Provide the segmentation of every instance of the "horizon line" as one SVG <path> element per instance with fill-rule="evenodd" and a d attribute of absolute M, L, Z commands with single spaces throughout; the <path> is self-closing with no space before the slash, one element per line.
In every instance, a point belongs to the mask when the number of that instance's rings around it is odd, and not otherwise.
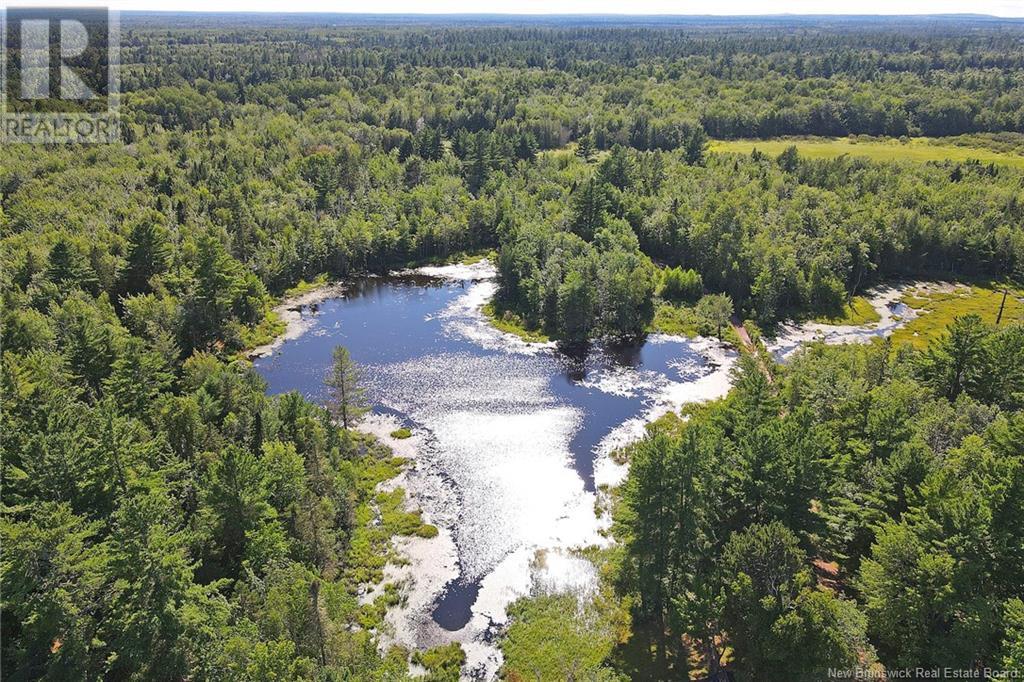
<path fill-rule="evenodd" d="M 949 18 L 972 17 L 998 19 L 1024 19 L 1024 15 L 1001 15 L 973 12 L 903 13 L 884 14 L 874 13 L 752 13 L 726 14 L 700 13 L 655 13 L 601 12 L 597 13 L 563 12 L 418 12 L 399 11 L 355 12 L 306 10 L 276 11 L 272 10 L 242 9 L 232 10 L 202 9 L 175 10 L 132 8 L 117 8 L 121 13 L 179 14 L 252 14 L 293 16 L 298 15 L 323 15 L 364 17 L 387 16 L 432 17 L 563 17 L 598 18 L 607 17 L 676 18 L 719 18 L 726 19 L 749 18 L 872 18 Z M 19 2 L 6 3 L 8 8 L 16 8 Z M 33 3 L 25 3 L 29 7 L 39 6 Z"/>
<path fill-rule="evenodd" d="M 116 11 L 122 14 L 183 15 L 286 16 L 324 16 L 374 18 L 474 18 L 478 19 L 499 18 L 542 19 L 571 18 L 666 19 L 864 19 L 949 19 L 966 18 L 1024 22 L 1024 15 L 1002 15 L 972 12 L 907 13 L 881 14 L 877 13 L 760 13 L 720 14 L 698 13 L 683 14 L 675 13 L 622 13 L 612 12 L 590 13 L 564 12 L 416 12 L 401 11 L 348 12 L 313 10 L 301 10 L 281 11 L 254 9 L 183 9 L 179 10 L 118 7 Z M 5 8 L 16 9 L 20 3 L 16 1 L 7 3 Z M 39 5 L 25 3 L 29 7 Z"/>

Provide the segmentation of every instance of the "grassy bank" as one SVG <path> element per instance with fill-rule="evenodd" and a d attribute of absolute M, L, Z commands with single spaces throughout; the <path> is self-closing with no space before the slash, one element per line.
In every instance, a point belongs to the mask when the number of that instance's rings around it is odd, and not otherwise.
<path fill-rule="evenodd" d="M 499 330 L 506 333 L 512 334 L 529 343 L 545 343 L 551 341 L 550 337 L 539 330 L 528 328 L 521 317 L 509 311 L 499 311 L 493 303 L 487 303 L 481 309 L 484 314 L 492 325 Z"/>
<path fill-rule="evenodd" d="M 473 265 L 482 261 L 489 259 L 493 261 L 497 259 L 497 252 L 492 249 L 484 249 L 486 250 L 468 251 L 460 252 L 453 254 L 436 256 L 427 258 L 421 258 L 409 260 L 404 266 L 408 268 L 413 268 L 427 266 L 441 266 L 457 264 L 464 265 Z"/>
<path fill-rule="evenodd" d="M 848 304 L 844 305 L 841 313 L 834 316 L 819 316 L 812 319 L 813 322 L 831 325 L 864 325 L 876 323 L 882 318 L 865 297 L 856 295 Z"/>
<path fill-rule="evenodd" d="M 946 161 L 963 162 L 974 159 L 984 163 L 995 163 L 1024 169 L 1024 155 L 982 147 L 973 147 L 943 142 L 932 138 L 912 138 L 906 139 L 884 138 L 783 138 L 767 140 L 714 140 L 709 147 L 712 152 L 749 154 L 754 148 L 768 155 L 777 155 L 793 144 L 801 155 L 810 158 L 832 158 L 847 154 L 881 162 L 904 161 L 923 163 L 930 161 Z"/>
<path fill-rule="evenodd" d="M 328 283 L 328 276 L 324 273 L 317 276 L 310 281 L 302 279 L 294 286 L 284 291 L 282 295 L 282 300 L 298 297 L 324 286 Z"/>
<path fill-rule="evenodd" d="M 250 350 L 270 343 L 286 331 L 287 326 L 275 310 L 268 310 L 263 319 L 256 325 L 252 327 L 242 327 L 241 333 L 244 350 L 238 353 L 239 357 L 246 357 Z"/>
<path fill-rule="evenodd" d="M 612 578 L 617 550 L 591 548 L 580 553 L 595 564 L 601 577 L 594 592 L 581 594 L 554 592 L 545 592 L 516 600 L 507 608 L 511 623 L 499 643 L 505 658 L 503 678 L 511 681 L 542 680 L 611 680 L 618 679 L 609 664 L 615 657 L 617 648 L 632 637 L 628 600 L 619 600 L 612 586 Z M 536 560 L 543 563 L 545 554 L 539 553 Z"/>
<path fill-rule="evenodd" d="M 423 522 L 420 511 L 406 511 L 406 492 L 400 488 L 384 491 L 377 490 L 380 484 L 397 476 L 405 466 L 406 460 L 389 455 L 389 450 L 372 437 L 353 432 L 352 437 L 364 441 L 365 455 L 352 463 L 350 474 L 355 480 L 358 503 L 354 511 L 354 520 L 344 572 L 344 584 L 352 586 L 380 584 L 384 579 L 384 568 L 387 563 L 405 561 L 395 550 L 391 541 L 394 536 L 409 536 L 432 537 L 437 534 L 437 528 Z M 358 604 L 356 594 L 350 592 L 346 601 L 337 605 L 340 610 L 358 609 L 357 620 L 367 630 L 379 629 L 387 610 L 401 600 L 398 586 L 390 583 L 383 585 L 378 594 L 370 603 Z"/>

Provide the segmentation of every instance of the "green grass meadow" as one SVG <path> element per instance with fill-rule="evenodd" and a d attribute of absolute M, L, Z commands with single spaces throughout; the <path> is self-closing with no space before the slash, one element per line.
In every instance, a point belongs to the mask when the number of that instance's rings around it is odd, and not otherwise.
<path fill-rule="evenodd" d="M 768 155 L 777 155 L 793 144 L 801 155 L 810 158 L 833 158 L 843 155 L 863 157 L 879 162 L 902 161 L 922 163 L 930 161 L 960 161 L 976 160 L 985 163 L 995 163 L 1024 169 L 1024 155 L 984 148 L 943 143 L 934 138 L 912 138 L 904 140 L 893 138 L 786 138 L 767 140 L 713 140 L 710 145 L 710 151 L 720 153 L 739 153 L 748 154 L 755 148 Z"/>

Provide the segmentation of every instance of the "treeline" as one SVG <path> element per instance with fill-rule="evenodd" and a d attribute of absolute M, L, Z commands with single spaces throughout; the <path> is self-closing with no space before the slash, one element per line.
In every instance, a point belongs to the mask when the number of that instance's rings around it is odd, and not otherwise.
<path fill-rule="evenodd" d="M 696 40 L 653 29 L 452 28 L 451 42 L 440 47 L 415 26 L 385 31 L 363 27 L 333 31 L 221 29 L 129 32 L 125 58 L 124 146 L 90 150 L 5 148 L 0 169 L 0 224 L 6 277 L 43 314 L 55 288 L 74 286 L 108 298 L 118 312 L 128 305 L 135 329 L 157 329 L 187 357 L 192 350 L 232 351 L 249 345 L 266 313 L 268 295 L 323 274 L 336 277 L 469 250 L 502 247 L 501 305 L 531 324 L 568 339 L 637 335 L 647 327 L 658 282 L 649 262 L 695 270 L 707 291 L 728 293 L 738 312 L 768 322 L 802 311 L 832 311 L 875 279 L 932 269 L 948 276 L 1014 277 L 1024 259 L 1019 172 L 978 164 L 913 167 L 871 164 L 854 159 L 806 161 L 793 151 L 779 157 L 723 158 L 706 154 L 707 130 L 728 135 L 687 99 L 694 92 L 756 108 L 762 124 L 778 102 L 793 110 L 836 109 L 823 90 L 843 77 L 871 90 L 857 100 L 867 106 L 904 108 L 922 100 L 903 89 L 910 74 L 951 98 L 962 88 L 994 88 L 1001 94 L 977 111 L 1021 116 L 1012 33 L 981 27 L 975 36 L 954 39 L 933 26 L 902 47 L 882 30 L 840 31 L 829 39 L 781 32 L 775 38 L 802 53 L 767 51 L 767 37 L 744 50 L 729 31 Z M 512 56 L 519 44 L 548 40 L 670 51 L 666 44 L 682 40 L 687 53 L 632 61 L 610 56 L 554 67 L 521 67 Z M 407 51 L 440 49 L 441 56 L 482 40 L 498 40 L 493 52 L 507 61 L 485 68 L 419 65 Z M 572 263 L 549 257 L 565 250 Z M 578 157 L 559 151 L 570 141 Z"/>
<path fill-rule="evenodd" d="M 453 138 L 461 131 L 494 130 L 507 123 L 548 129 L 547 142 L 537 137 L 542 149 L 557 146 L 592 129 L 608 144 L 629 144 L 646 125 L 669 131 L 681 124 L 698 124 L 714 137 L 764 137 L 780 135 L 942 135 L 1024 130 L 1024 86 L 1018 77 L 1024 62 L 1019 23 L 977 22 L 969 34 L 948 25 L 909 22 L 894 26 L 854 23 L 811 32 L 783 25 L 735 25 L 687 27 L 397 26 L 389 29 L 315 25 L 266 31 L 243 28 L 169 31 L 142 26 L 127 30 L 123 82 L 138 124 L 191 129 L 208 121 L 243 115 L 246 105 L 304 108 L 344 90 L 357 93 L 365 123 L 413 129 L 421 121 Z M 671 131 L 656 146 L 666 148 L 674 142 Z"/>
<path fill-rule="evenodd" d="M 83 154 L 67 149 L 8 148 L 0 175 L 0 218 L 8 307 L 47 315 L 52 301 L 75 289 L 107 299 L 134 333 L 162 339 L 168 359 L 185 359 L 195 350 L 229 353 L 250 345 L 270 331 L 268 295 L 322 274 L 338 277 L 481 248 L 499 248 L 499 307 L 565 340 L 642 334 L 650 322 L 664 266 L 695 271 L 703 292 L 728 294 L 739 313 L 766 323 L 808 311 L 835 313 L 850 296 L 885 278 L 921 275 L 1019 278 L 1024 259 L 1024 202 L 1020 200 L 1021 174 L 1013 169 L 973 163 L 913 165 L 877 164 L 858 159 L 808 160 L 792 148 L 777 157 L 708 155 L 699 127 L 682 149 L 639 151 L 620 145 L 601 153 L 591 131 L 570 152 L 535 152 L 533 130 L 517 128 L 461 134 L 452 140 L 427 125 L 415 132 L 369 126 L 355 117 L 322 119 L 338 102 L 298 115 L 258 111 L 244 122 L 190 132 L 158 132 L 127 146 L 106 147 Z"/>
<path fill-rule="evenodd" d="M 1024 490 L 1024 327 L 994 328 L 970 315 L 957 320 L 942 339 L 923 352 L 897 351 L 881 340 L 867 346 L 813 346 L 797 355 L 770 384 L 754 360 L 743 361 L 733 390 L 726 399 L 691 411 L 688 421 L 665 422 L 631 451 L 631 468 L 616 516 L 617 534 L 625 542 L 617 586 L 634 603 L 634 631 L 654 631 L 660 669 L 674 679 L 729 670 L 744 680 L 819 680 L 829 669 L 942 667 L 971 670 L 1024 670 L 1024 571 L 1024 522 L 1018 502 Z"/>

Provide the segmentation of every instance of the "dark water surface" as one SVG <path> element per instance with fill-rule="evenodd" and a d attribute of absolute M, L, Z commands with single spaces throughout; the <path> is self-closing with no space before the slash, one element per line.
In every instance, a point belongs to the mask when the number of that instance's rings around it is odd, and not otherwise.
<path fill-rule="evenodd" d="M 274 355 L 256 360 L 255 365 L 273 394 L 295 390 L 316 402 L 325 399 L 324 381 L 335 345 L 344 345 L 365 370 L 375 411 L 395 414 L 408 424 L 429 431 L 429 460 L 450 487 L 452 524 L 461 575 L 449 584 L 432 610 L 434 620 L 446 630 L 459 630 L 470 620 L 483 578 L 510 552 L 528 543 L 542 544 L 556 521 L 574 529 L 573 501 L 594 488 L 595 453 L 602 440 L 618 426 L 644 412 L 664 384 L 694 381 L 715 369 L 698 351 L 682 341 L 653 343 L 571 357 L 551 349 L 528 351 L 502 340 L 477 315 L 471 288 L 494 287 L 492 283 L 410 276 L 357 279 L 347 284 L 345 295 L 302 311 L 316 319 L 312 328 L 299 338 L 284 343 Z"/>

